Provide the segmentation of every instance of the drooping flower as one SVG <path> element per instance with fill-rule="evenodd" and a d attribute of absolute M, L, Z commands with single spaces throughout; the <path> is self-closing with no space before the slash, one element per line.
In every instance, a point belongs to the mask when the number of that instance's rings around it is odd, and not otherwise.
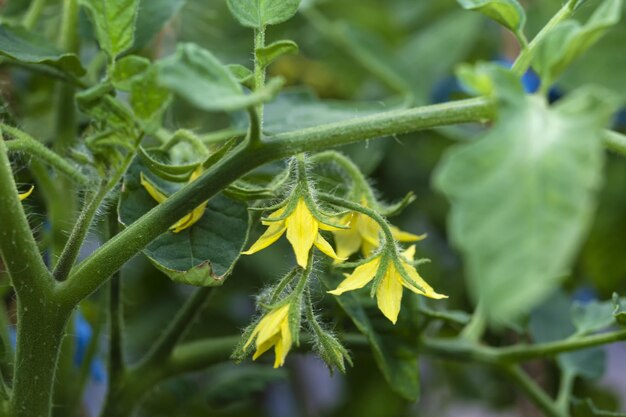
<path fill-rule="evenodd" d="M 170 227 L 170 230 L 174 233 L 178 233 L 192 226 L 202 218 L 206 209 L 208 201 L 205 201 Z M 152 183 L 141 173 L 140 176 L 140 183 L 157 203 L 163 203 L 168 197 L 163 191 L 159 190 L 157 186 Z M 189 182 L 192 182 L 198 178 L 202 173 L 202 167 L 198 167 L 190 176 Z"/>
<path fill-rule="evenodd" d="M 27 192 L 23 193 L 19 193 L 18 196 L 20 200 L 21 201 L 25 199 L 32 194 L 33 190 L 34 190 L 34 186 L 31 186 L 29 190 Z"/>
<path fill-rule="evenodd" d="M 403 291 L 403 287 L 407 288 L 417 294 L 436 299 L 448 298 L 447 296 L 436 293 L 433 289 L 419 274 L 411 263 L 415 253 L 414 245 L 402 253 L 402 257 L 390 259 L 384 254 L 376 256 L 367 262 L 359 266 L 350 274 L 346 274 L 346 278 L 342 281 L 336 289 L 328 292 L 338 296 L 346 292 L 362 288 L 370 282 L 380 273 L 383 277 L 376 290 L 377 305 L 380 310 L 391 322 L 395 324 L 400 310 Z M 387 257 L 386 262 L 382 263 L 383 257 Z M 383 271 L 378 271 L 382 267 L 387 268 Z"/>
<path fill-rule="evenodd" d="M 382 232 L 380 225 L 373 219 L 362 213 L 354 212 L 346 215 L 341 221 L 342 224 L 349 224 L 349 229 L 338 229 L 333 232 L 335 239 L 337 256 L 348 258 L 360 249 L 365 257 L 369 256 L 380 246 L 380 235 Z M 390 226 L 394 239 L 400 242 L 416 242 L 424 239 L 427 235 L 417 235 L 405 232 L 394 226 Z M 367 208 L 367 203 L 364 198 L 360 204 Z"/>
<path fill-rule="evenodd" d="M 346 259 L 337 255 L 331 245 L 320 235 L 319 230 L 334 231 L 340 229 L 315 216 L 309 208 L 304 198 L 299 198 L 294 208 L 287 212 L 289 205 L 279 209 L 270 214 L 262 224 L 269 227 L 258 240 L 246 251 L 241 254 L 250 255 L 266 248 L 277 241 L 285 232 L 288 240 L 292 246 L 299 266 L 306 268 L 310 251 L 314 246 L 328 256 L 341 262 Z"/>
<path fill-rule="evenodd" d="M 254 340 L 256 348 L 253 358 L 254 361 L 273 346 L 275 353 L 274 369 L 284 365 L 286 357 L 292 345 L 292 337 L 289 322 L 289 316 L 290 304 L 286 304 L 271 311 L 261 319 L 254 329 L 244 346 L 246 350 Z"/>

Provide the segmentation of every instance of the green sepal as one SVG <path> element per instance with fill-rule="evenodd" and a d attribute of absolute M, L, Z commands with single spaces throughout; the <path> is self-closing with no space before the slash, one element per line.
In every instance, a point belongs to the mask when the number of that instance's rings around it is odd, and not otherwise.
<path fill-rule="evenodd" d="M 142 146 L 139 146 L 138 151 L 138 155 L 141 159 L 143 164 L 153 173 L 162 179 L 173 182 L 187 182 L 194 170 L 196 170 L 200 165 L 201 162 L 181 165 L 174 165 L 163 162 L 160 160 L 167 160 L 169 155 L 157 149 L 146 149 Z"/>

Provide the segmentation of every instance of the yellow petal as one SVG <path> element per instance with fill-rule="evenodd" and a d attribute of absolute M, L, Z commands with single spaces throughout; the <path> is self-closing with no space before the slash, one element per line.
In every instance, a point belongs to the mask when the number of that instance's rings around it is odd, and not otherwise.
<path fill-rule="evenodd" d="M 370 246 L 378 247 L 380 239 L 381 230 L 380 226 L 376 221 L 369 217 L 360 213 L 356 215 L 355 226 L 365 241 L 369 242 Z"/>
<path fill-rule="evenodd" d="M 140 183 L 146 190 L 149 194 L 157 203 L 161 203 L 167 199 L 167 195 L 166 195 L 153 184 L 140 172 Z"/>
<path fill-rule="evenodd" d="M 27 192 L 18 194 L 18 196 L 20 200 L 21 201 L 25 199 L 32 194 L 33 190 L 34 190 L 34 186 L 31 186 L 29 190 Z"/>
<path fill-rule="evenodd" d="M 416 249 L 415 245 L 411 245 L 411 246 L 402 252 L 402 256 L 403 256 L 409 260 L 409 261 L 413 261 L 415 255 Z"/>
<path fill-rule="evenodd" d="M 413 266 L 404 262 L 401 262 L 402 267 L 411 280 L 421 287 L 424 290 L 421 290 L 415 286 L 412 282 L 408 282 L 405 279 L 401 278 L 402 285 L 403 285 L 414 293 L 426 296 L 427 297 L 435 299 L 439 299 L 448 298 L 448 296 L 436 293 L 432 287 L 422 278 Z"/>
<path fill-rule="evenodd" d="M 283 366 L 287 355 L 290 350 L 292 343 L 292 339 L 289 324 L 288 317 L 281 323 L 281 329 L 280 338 L 275 345 L 275 359 L 274 368 L 278 368 L 279 366 Z"/>
<path fill-rule="evenodd" d="M 333 232 L 334 237 L 336 246 L 336 251 L 338 257 L 347 258 L 358 251 L 362 243 L 362 239 L 360 234 L 358 230 L 353 226 L 349 229 L 341 229 Z"/>
<path fill-rule="evenodd" d="M 396 323 L 399 312 L 400 312 L 402 296 L 402 284 L 393 265 L 389 265 L 386 273 L 376 292 L 377 302 L 380 311 L 394 324 Z"/>
<path fill-rule="evenodd" d="M 255 253 L 266 248 L 278 240 L 286 230 L 286 226 L 283 220 L 275 223 L 270 224 L 268 228 L 258 240 L 246 251 L 241 253 L 245 255 L 250 255 Z"/>
<path fill-rule="evenodd" d="M 390 225 L 390 229 L 394 238 L 395 239 L 400 242 L 416 242 L 425 239 L 427 236 L 427 234 L 417 235 L 407 232 L 403 231 L 396 226 Z"/>
<path fill-rule="evenodd" d="M 314 244 L 321 252 L 332 258 L 336 261 L 344 261 L 348 258 L 344 257 L 339 257 L 335 252 L 330 244 L 318 233 Z"/>
<path fill-rule="evenodd" d="M 267 341 L 271 339 L 276 335 L 280 333 L 282 322 L 288 318 L 289 306 L 289 303 L 277 309 L 273 310 L 269 313 L 259 322 L 258 326 L 260 329 L 256 341 L 257 347 L 263 344 Z"/>
<path fill-rule="evenodd" d="M 171 227 L 169 228 L 175 233 L 179 233 L 179 232 L 188 228 L 192 226 L 200 220 L 205 213 L 208 202 L 205 202 L 197 207 L 190 213 Z"/>
<path fill-rule="evenodd" d="M 263 220 L 261 224 L 268 226 L 278 221 L 285 221 L 283 220 L 275 220 L 282 216 L 286 209 L 286 207 L 283 207 L 279 209 L 270 214 L 267 218 L 267 220 Z"/>
<path fill-rule="evenodd" d="M 370 261 L 357 267 L 354 271 L 343 280 L 336 289 L 327 292 L 334 295 L 340 295 L 348 291 L 359 289 L 363 287 L 373 280 L 376 275 L 380 262 L 380 257 L 376 257 Z"/>
<path fill-rule="evenodd" d="M 261 344 L 257 344 L 255 353 L 254 354 L 252 359 L 255 360 L 277 343 L 279 339 L 279 335 L 275 335 L 274 337 L 268 340 Z"/>
<path fill-rule="evenodd" d="M 297 204 L 294 210 L 285 221 L 287 228 L 287 238 L 293 247 L 298 265 L 304 268 L 307 266 L 309 253 L 314 243 L 318 233 L 318 222 L 312 215 L 303 199 L 300 199 Z"/>

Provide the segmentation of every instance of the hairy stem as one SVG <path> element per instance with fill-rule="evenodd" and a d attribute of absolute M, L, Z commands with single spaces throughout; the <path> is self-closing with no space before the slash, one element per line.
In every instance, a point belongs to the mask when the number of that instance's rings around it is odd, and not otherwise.
<path fill-rule="evenodd" d="M 181 212 L 188 212 L 217 193 L 249 171 L 270 162 L 288 157 L 303 152 L 322 150 L 364 140 L 395 134 L 407 133 L 443 125 L 480 121 L 491 118 L 493 111 L 492 102 L 487 99 L 479 98 L 406 110 L 398 110 L 273 136 L 265 139 L 262 143 L 252 147 L 241 144 L 225 157 L 205 171 L 202 176 L 168 198 L 104 245 L 76 267 L 70 279 L 60 285 L 58 290 L 62 299 L 71 304 L 76 303 L 94 291 L 128 260 L 177 221 Z"/>
<path fill-rule="evenodd" d="M 23 152 L 35 157 L 48 164 L 77 183 L 83 185 L 89 184 L 89 178 L 83 174 L 71 164 L 59 155 L 45 146 L 34 138 L 26 133 L 14 127 L 0 123 L 2 130 L 16 139 L 5 142 L 9 152 Z"/>

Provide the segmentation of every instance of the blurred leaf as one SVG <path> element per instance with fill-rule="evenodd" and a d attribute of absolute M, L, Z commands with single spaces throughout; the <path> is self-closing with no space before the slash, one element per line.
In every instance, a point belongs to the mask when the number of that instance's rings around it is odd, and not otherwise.
<path fill-rule="evenodd" d="M 526 15 L 524 10 L 517 0 L 457 0 L 460 5 L 467 10 L 477 11 L 491 18 L 510 30 L 521 39 L 526 20 Z"/>
<path fill-rule="evenodd" d="M 415 343 L 404 339 L 391 331 L 386 331 L 383 336 L 376 330 L 374 324 L 367 315 L 363 306 L 357 294 L 350 292 L 334 298 L 349 317 L 360 332 L 366 336 L 372 349 L 375 360 L 391 389 L 409 401 L 418 401 L 420 394 L 418 355 Z M 326 275 L 322 280 L 327 289 L 336 288 Z M 388 327 L 392 325 L 385 323 Z"/>
<path fill-rule="evenodd" d="M 247 237 L 248 225 L 247 205 L 219 194 L 210 199 L 203 217 L 191 227 L 178 233 L 166 232 L 150 244 L 144 251 L 147 257 L 162 271 L 175 281 L 196 286 L 213 286 L 222 284 L 238 259 Z M 157 204 L 140 184 L 140 173 L 148 177 L 150 181 L 166 192 L 173 192 L 181 186 L 166 182 L 155 176 L 143 165 L 141 158 L 136 158 L 127 172 L 118 209 L 120 220 L 124 225 L 130 225 Z"/>
<path fill-rule="evenodd" d="M 253 71 L 243 65 L 237 64 L 226 65 L 227 68 L 239 83 L 248 88 L 253 89 L 255 84 Z"/>
<path fill-rule="evenodd" d="M 544 304 L 532 312 L 529 324 L 529 331 L 535 343 L 545 343 L 568 339 L 574 335 L 576 328 L 572 323 L 571 313 L 573 313 L 570 300 L 563 292 L 558 291 Z M 588 349 L 557 355 L 557 363 L 564 373 L 568 373 L 574 376 L 579 376 L 591 379 L 599 378 L 605 372 L 606 356 L 604 351 L 601 347 Z"/>
<path fill-rule="evenodd" d="M 87 8 L 95 28 L 100 48 L 107 52 L 110 57 L 114 58 L 121 53 L 131 47 L 133 43 L 138 4 L 139 0 L 79 0 L 80 4 Z"/>
<path fill-rule="evenodd" d="M 575 302 L 572 306 L 571 311 L 572 322 L 576 326 L 577 334 L 582 335 L 590 334 L 606 328 L 615 323 L 615 317 L 613 316 L 614 306 L 612 301 L 599 302 L 595 300 L 590 302 L 584 303 Z"/>
<path fill-rule="evenodd" d="M 464 254 L 471 292 L 475 299 L 481 299 L 491 320 L 505 321 L 517 317 L 538 304 L 557 287 L 568 270 L 589 225 L 596 202 L 596 196 L 601 180 L 603 153 L 601 129 L 606 123 L 614 107 L 604 92 L 586 90 L 567 98 L 554 108 L 548 108 L 545 102 L 533 97 L 503 104 L 498 121 L 482 139 L 451 149 L 439 166 L 435 181 L 436 186 L 446 194 L 453 205 L 449 219 L 451 239 Z"/>
<path fill-rule="evenodd" d="M 396 103 L 362 102 L 331 100 L 321 100 L 308 90 L 304 89 L 293 89 L 280 93 L 276 100 L 268 104 L 265 109 L 264 132 L 269 135 L 350 119 L 400 107 Z"/>
<path fill-rule="evenodd" d="M 63 53 L 38 34 L 17 26 L 13 27 L 6 24 L 0 24 L 0 54 L 16 61 L 27 64 L 41 64 L 53 67 L 76 76 L 81 76 L 85 74 L 85 70 L 82 66 L 78 56 L 72 53 Z"/>
<path fill-rule="evenodd" d="M 227 0 L 228 6 L 231 12 L 239 22 L 243 26 L 259 29 L 263 29 L 266 25 L 274 25 L 286 21 L 295 15 L 300 4 L 300 0 Z"/>
<path fill-rule="evenodd" d="M 134 36 L 133 49 L 139 49 L 147 45 L 169 20 L 173 18 L 185 4 L 187 0 L 139 0 L 139 4 L 136 21 L 136 26 Z"/>
<path fill-rule="evenodd" d="M 268 66 L 279 57 L 286 54 L 297 54 L 299 50 L 298 45 L 294 42 L 290 40 L 279 40 L 268 45 L 262 48 L 255 49 L 255 55 L 259 65 L 263 68 Z"/>
<path fill-rule="evenodd" d="M 282 369 L 274 369 L 268 366 L 257 365 L 253 364 L 236 364 L 229 363 L 212 368 L 210 377 L 211 381 L 205 395 L 210 407 L 219 410 L 231 406 L 235 403 L 244 401 L 250 399 L 251 396 L 264 390 L 269 384 L 286 380 L 288 375 L 286 371 Z"/>
<path fill-rule="evenodd" d="M 602 37 L 607 30 L 618 23 L 621 18 L 623 6 L 622 0 L 604 0 L 589 20 L 584 26 L 576 21 L 566 21 L 552 30 L 540 44 L 534 56 L 534 67 L 539 74 L 551 82 L 568 68 L 573 61 L 579 57 Z"/>
<path fill-rule="evenodd" d="M 428 103 L 434 85 L 445 76 L 451 74 L 454 67 L 468 56 L 479 39 L 482 27 L 482 19 L 476 14 L 459 11 L 453 13 L 449 13 L 426 28 L 416 33 L 397 53 L 397 59 L 404 76 L 413 88 L 413 92 L 419 103 Z"/>
<path fill-rule="evenodd" d="M 243 109 L 273 99 L 279 86 L 277 82 L 271 82 L 263 89 L 246 95 L 241 86 L 228 69 L 220 63 L 214 55 L 194 44 L 184 44 L 179 46 L 175 55 L 165 59 L 158 64 L 160 72 L 159 79 L 161 83 L 199 108 L 209 111 L 231 111 Z"/>

